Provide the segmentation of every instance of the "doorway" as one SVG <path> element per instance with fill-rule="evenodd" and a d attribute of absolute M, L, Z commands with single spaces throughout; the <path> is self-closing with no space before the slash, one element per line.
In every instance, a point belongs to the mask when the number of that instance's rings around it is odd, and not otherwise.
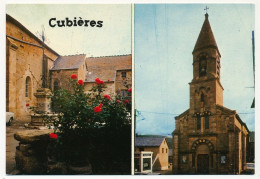
<path fill-rule="evenodd" d="M 208 174 L 209 172 L 209 155 L 207 154 L 199 154 L 197 157 L 197 173 L 200 174 Z"/>

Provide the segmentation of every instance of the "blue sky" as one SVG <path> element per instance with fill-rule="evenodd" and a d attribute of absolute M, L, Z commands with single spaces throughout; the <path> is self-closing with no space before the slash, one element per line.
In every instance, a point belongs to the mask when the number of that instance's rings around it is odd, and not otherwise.
<path fill-rule="evenodd" d="M 205 8 L 206 4 L 170 4 L 166 5 L 162 4 L 144 4 L 135 4 L 135 33 L 135 108 L 140 112 L 136 120 L 136 132 L 139 134 L 155 134 L 166 135 L 171 134 L 175 127 L 175 121 L 174 117 L 189 108 L 189 87 L 188 83 L 192 81 L 192 51 L 194 47 L 205 18 Z M 224 106 L 236 111 L 247 125 L 250 130 L 254 130 L 254 109 L 250 109 L 254 96 L 254 87 L 251 32 L 254 28 L 254 6 L 250 4 L 207 4 L 210 23 L 221 55 L 221 82 L 224 88 Z"/>

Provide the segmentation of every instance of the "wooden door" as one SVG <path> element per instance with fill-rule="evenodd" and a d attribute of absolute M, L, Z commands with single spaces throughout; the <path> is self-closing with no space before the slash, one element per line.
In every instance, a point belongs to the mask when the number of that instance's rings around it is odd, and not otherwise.
<path fill-rule="evenodd" d="M 209 172 L 209 155 L 207 154 L 199 154 L 197 157 L 197 173 L 202 174 L 208 174 Z"/>

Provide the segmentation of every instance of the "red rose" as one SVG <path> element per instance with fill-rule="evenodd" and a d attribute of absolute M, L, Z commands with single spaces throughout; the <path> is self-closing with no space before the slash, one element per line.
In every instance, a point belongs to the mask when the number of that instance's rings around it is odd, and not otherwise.
<path fill-rule="evenodd" d="M 120 100 L 116 100 L 117 103 L 120 103 Z"/>
<path fill-rule="evenodd" d="M 51 139 L 57 139 L 58 135 L 54 133 L 50 133 L 49 136 Z"/>
<path fill-rule="evenodd" d="M 84 83 L 83 80 L 78 80 L 78 84 L 81 85 L 85 84 Z"/>
<path fill-rule="evenodd" d="M 100 84 L 100 80 L 101 79 L 97 78 L 95 80 L 97 84 Z"/>
<path fill-rule="evenodd" d="M 29 107 L 29 103 L 26 103 L 26 107 Z"/>
<path fill-rule="evenodd" d="M 104 84 L 104 81 L 103 81 L 98 78 L 95 79 L 97 85 L 98 84 Z"/>
<path fill-rule="evenodd" d="M 132 88 L 129 88 L 128 91 L 129 93 L 132 92 Z"/>
<path fill-rule="evenodd" d="M 126 104 L 129 103 L 129 100 L 125 99 L 127 100 L 124 100 L 125 105 Z"/>
<path fill-rule="evenodd" d="M 122 90 L 118 90 L 118 93 L 122 92 L 120 91 Z"/>
<path fill-rule="evenodd" d="M 77 75 L 76 74 L 72 74 L 71 77 L 71 79 L 77 79 Z"/>
<path fill-rule="evenodd" d="M 110 96 L 108 95 L 104 95 L 104 98 L 110 100 Z"/>
<path fill-rule="evenodd" d="M 109 82 L 110 82 L 110 79 L 106 80 Z"/>
<path fill-rule="evenodd" d="M 103 105 L 101 102 L 99 105 L 100 109 Z"/>
<path fill-rule="evenodd" d="M 98 106 L 94 108 L 94 112 L 98 113 L 101 112 L 102 109 Z"/>

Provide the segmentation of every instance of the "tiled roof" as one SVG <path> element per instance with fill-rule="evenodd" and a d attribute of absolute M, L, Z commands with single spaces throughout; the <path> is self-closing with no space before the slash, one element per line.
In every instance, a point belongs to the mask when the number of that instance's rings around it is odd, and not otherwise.
<path fill-rule="evenodd" d="M 86 56 L 85 54 L 81 54 L 79 55 L 75 55 L 63 56 L 57 57 L 59 58 L 55 61 L 54 66 L 51 70 L 60 70 L 73 69 L 77 69 L 85 62 Z"/>
<path fill-rule="evenodd" d="M 152 147 L 155 146 L 153 147 L 159 146 L 161 145 L 165 137 L 136 137 L 135 142 L 135 146 L 138 147 L 146 147 L 144 146 L 149 147 L 147 146 Z"/>
<path fill-rule="evenodd" d="M 95 80 L 97 77 L 104 81 L 110 80 L 111 81 L 115 81 L 116 75 L 116 71 L 119 70 L 131 70 L 132 68 L 132 56 L 130 55 L 121 55 L 119 56 L 114 56 L 96 57 L 92 57 L 86 58 L 87 70 L 88 72 L 86 76 L 86 82 L 95 82 Z"/>

